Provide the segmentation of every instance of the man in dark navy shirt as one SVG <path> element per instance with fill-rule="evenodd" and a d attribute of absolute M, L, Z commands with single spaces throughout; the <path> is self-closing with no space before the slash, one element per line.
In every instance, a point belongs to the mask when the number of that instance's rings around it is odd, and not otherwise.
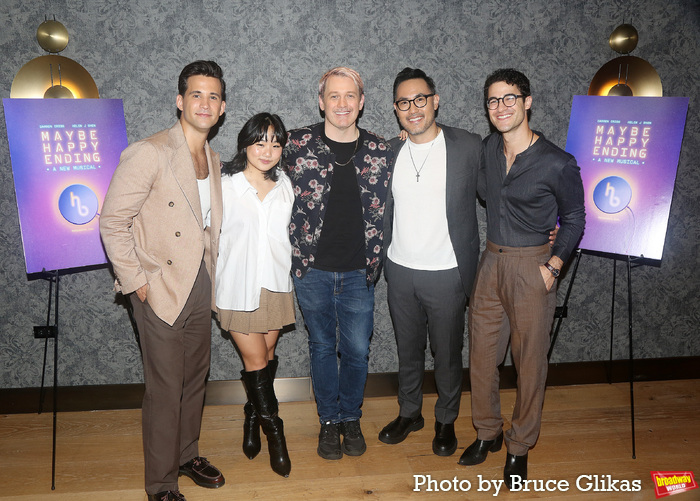
<path fill-rule="evenodd" d="M 583 185 L 575 158 L 545 139 L 543 135 L 530 129 L 528 115 L 532 102 L 529 81 L 525 75 L 513 69 L 501 69 L 490 75 L 484 84 L 484 98 L 490 121 L 497 130 L 484 140 L 485 165 L 480 177 L 479 192 L 487 205 L 487 245 L 480 262 L 469 311 L 470 355 L 470 373 L 472 392 L 472 415 L 477 434 L 477 440 L 465 450 L 459 462 L 465 466 L 484 462 L 488 453 L 500 450 L 504 437 L 500 405 L 498 365 L 504 360 L 509 342 L 518 378 L 517 396 L 510 429 L 504 434 L 508 451 L 503 478 L 509 490 L 518 476 L 523 480 L 527 478 L 527 457 L 529 449 L 534 446 L 539 434 L 546 379 L 549 338 L 556 302 L 556 279 L 580 239 L 585 223 Z M 548 242 L 550 233 L 559 221 L 560 228 L 552 248 Z"/>

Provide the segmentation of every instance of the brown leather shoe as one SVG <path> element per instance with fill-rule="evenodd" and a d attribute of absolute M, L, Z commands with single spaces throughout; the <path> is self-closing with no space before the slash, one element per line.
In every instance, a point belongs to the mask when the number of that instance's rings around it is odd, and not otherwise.
<path fill-rule="evenodd" d="M 185 475 L 192 479 L 197 485 L 208 488 L 219 488 L 225 484 L 225 480 L 221 472 L 215 467 L 204 457 L 196 457 L 179 467 L 179 475 Z"/>
<path fill-rule="evenodd" d="M 162 491 L 156 494 L 148 494 L 148 501 L 186 501 L 185 497 L 177 490 L 173 491 Z"/>

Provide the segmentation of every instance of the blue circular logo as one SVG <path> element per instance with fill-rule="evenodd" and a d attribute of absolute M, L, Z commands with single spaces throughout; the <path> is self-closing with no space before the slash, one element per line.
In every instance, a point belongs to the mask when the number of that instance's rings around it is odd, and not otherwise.
<path fill-rule="evenodd" d="M 629 184 L 625 179 L 615 176 L 610 176 L 600 181 L 596 186 L 593 193 L 593 199 L 596 206 L 603 212 L 610 214 L 618 213 L 628 206 L 632 196 L 632 190 Z"/>
<path fill-rule="evenodd" d="M 71 223 L 78 225 L 86 224 L 92 220 L 97 213 L 98 207 L 98 200 L 96 194 L 89 188 L 83 185 L 75 184 L 66 188 L 61 194 L 58 201 L 59 210 L 63 217 Z"/>

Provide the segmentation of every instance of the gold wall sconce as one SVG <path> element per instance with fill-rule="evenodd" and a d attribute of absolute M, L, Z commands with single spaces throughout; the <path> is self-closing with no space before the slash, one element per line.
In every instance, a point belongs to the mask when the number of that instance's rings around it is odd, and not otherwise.
<path fill-rule="evenodd" d="M 624 55 L 611 60 L 600 68 L 592 80 L 588 90 L 588 95 L 609 96 L 652 96 L 661 97 L 663 93 L 660 77 L 652 65 L 643 59 L 629 55 L 636 46 L 639 38 L 637 30 L 631 24 L 622 24 L 613 31 L 609 38 L 609 46 L 617 52 Z"/>
<path fill-rule="evenodd" d="M 39 45 L 50 54 L 33 59 L 20 68 L 13 81 L 10 93 L 10 98 L 99 98 L 99 92 L 95 83 L 89 72 L 78 63 L 69 58 L 57 54 L 67 47 L 69 39 L 68 32 L 64 25 L 54 19 L 45 21 L 38 27 L 36 37 Z"/>

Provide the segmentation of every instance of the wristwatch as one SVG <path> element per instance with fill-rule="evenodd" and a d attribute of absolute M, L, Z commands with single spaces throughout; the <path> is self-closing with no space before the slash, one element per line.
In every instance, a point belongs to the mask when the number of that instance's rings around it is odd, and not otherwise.
<path fill-rule="evenodd" d="M 560 274 L 560 269 L 557 269 L 552 266 L 549 262 L 546 262 L 544 265 L 550 272 L 553 276 L 554 278 L 558 278 L 558 277 Z"/>

